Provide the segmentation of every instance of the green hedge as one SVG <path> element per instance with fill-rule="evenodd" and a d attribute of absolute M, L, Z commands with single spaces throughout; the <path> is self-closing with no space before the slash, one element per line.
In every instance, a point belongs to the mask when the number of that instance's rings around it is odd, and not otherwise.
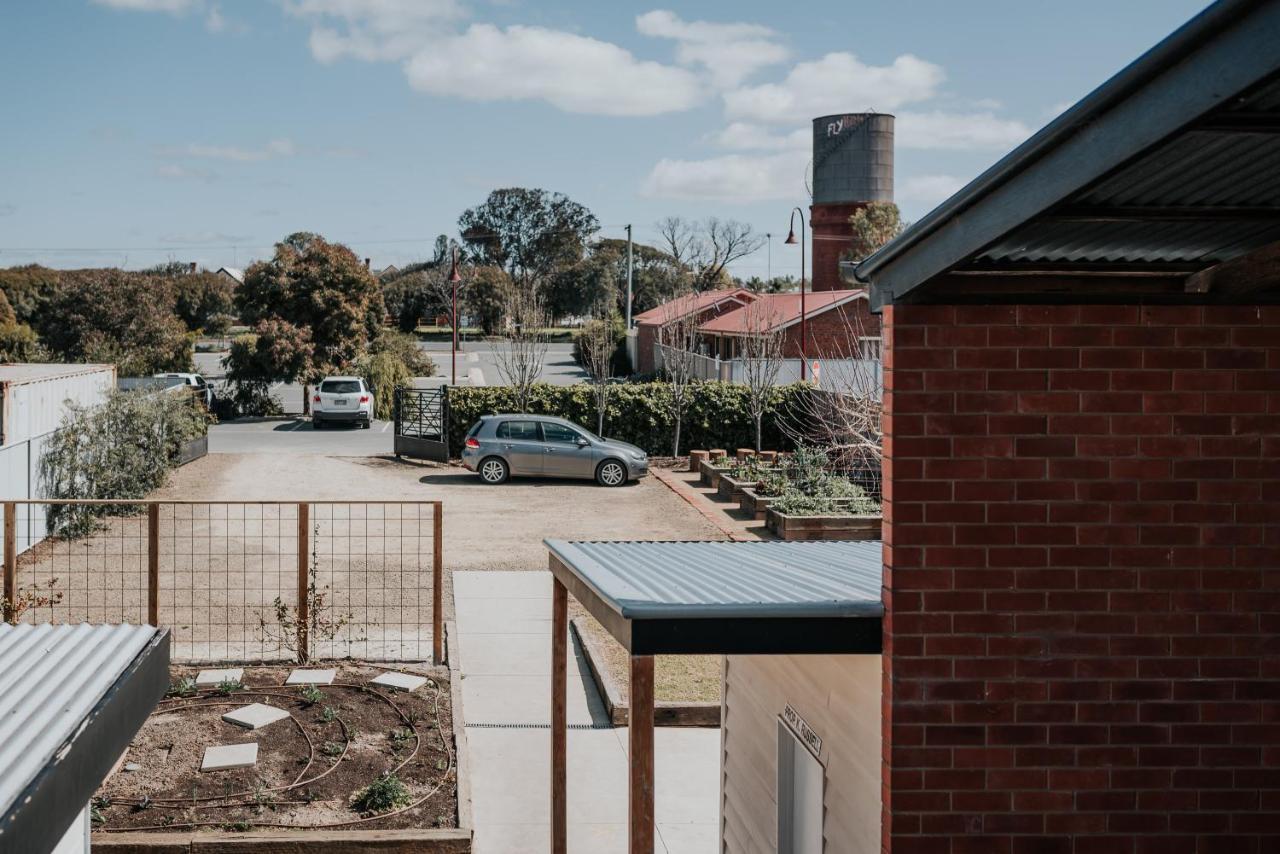
<path fill-rule="evenodd" d="M 693 386 L 682 426 L 681 454 L 692 448 L 724 448 L 755 447 L 754 425 L 747 408 L 746 386 L 709 381 Z M 673 426 L 670 414 L 670 386 L 664 382 L 612 384 L 610 391 L 604 426 L 605 437 L 633 443 L 654 455 L 670 456 Z M 452 387 L 448 389 L 450 454 L 459 456 L 466 432 L 483 415 L 514 412 L 512 389 L 504 386 Z M 593 431 L 598 421 L 590 384 L 580 383 L 570 386 L 535 385 L 528 413 L 561 416 Z M 809 393 L 810 387 L 799 383 L 776 388 L 774 408 L 763 417 L 763 444 L 766 449 L 790 450 L 794 444 L 779 427 L 779 420 L 788 417 L 798 396 Z"/>

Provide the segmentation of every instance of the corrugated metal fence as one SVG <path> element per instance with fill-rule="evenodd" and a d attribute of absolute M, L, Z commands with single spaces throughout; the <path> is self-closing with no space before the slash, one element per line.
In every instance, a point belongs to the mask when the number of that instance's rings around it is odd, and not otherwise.
<path fill-rule="evenodd" d="M 147 623 L 171 628 L 175 660 L 219 662 L 300 660 L 349 657 L 370 660 L 442 660 L 442 507 L 440 502 L 72 502 L 4 501 L 4 618 L 12 622 Z M 19 532 L 47 519 L 52 535 L 27 550 Z M 87 509 L 109 514 L 93 520 L 87 536 L 65 535 Z"/>

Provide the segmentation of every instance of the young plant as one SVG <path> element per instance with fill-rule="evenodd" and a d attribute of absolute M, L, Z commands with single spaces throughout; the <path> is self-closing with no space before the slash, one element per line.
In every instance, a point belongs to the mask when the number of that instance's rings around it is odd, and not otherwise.
<path fill-rule="evenodd" d="M 320 720 L 325 723 L 329 723 L 335 721 L 337 718 L 337 710 L 331 706 L 325 706 L 321 713 Z"/>
<path fill-rule="evenodd" d="M 307 598 L 308 602 L 307 616 L 304 625 L 300 610 L 296 605 L 289 605 L 278 595 L 271 605 L 271 620 L 260 610 L 258 633 L 259 639 L 290 651 L 303 663 L 310 658 L 310 648 L 299 648 L 299 640 L 305 636 L 308 647 L 318 643 L 331 643 L 353 624 L 355 615 L 351 612 L 336 612 L 330 600 L 330 585 L 319 585 L 318 562 L 320 527 L 318 523 L 313 525 L 311 555 L 308 576 Z"/>
<path fill-rule="evenodd" d="M 321 747 L 321 752 L 330 757 L 336 757 L 341 755 L 344 749 L 344 745 L 340 743 L 332 741 L 325 741 Z"/>
<path fill-rule="evenodd" d="M 359 790 L 352 796 L 351 803 L 352 808 L 361 814 L 379 814 L 406 806 L 413 800 L 408 787 L 393 774 L 388 772 L 383 774 L 367 786 Z"/>
<path fill-rule="evenodd" d="M 175 682 L 171 683 L 168 692 L 166 696 L 171 697 L 186 698 L 194 696 L 198 693 L 198 689 L 195 679 L 190 676 L 184 676 Z"/>
<path fill-rule="evenodd" d="M 213 689 L 215 695 L 228 698 L 231 694 L 244 691 L 245 687 L 239 679 L 229 679 L 219 682 Z"/>
<path fill-rule="evenodd" d="M 23 614 L 28 610 L 51 607 L 62 602 L 64 593 L 55 589 L 59 579 L 55 577 L 42 584 L 38 583 L 17 589 L 13 603 L 0 594 L 0 612 L 8 615 L 9 622 L 16 624 L 20 622 Z"/>
<path fill-rule="evenodd" d="M 300 687 L 300 695 L 303 702 L 306 707 L 310 707 L 320 702 L 324 699 L 324 695 L 314 684 L 307 684 Z"/>

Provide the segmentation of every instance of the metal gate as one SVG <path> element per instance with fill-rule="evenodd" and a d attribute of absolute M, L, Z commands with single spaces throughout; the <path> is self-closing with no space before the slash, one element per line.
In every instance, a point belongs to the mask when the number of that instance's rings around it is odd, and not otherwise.
<path fill-rule="evenodd" d="M 397 388 L 395 394 L 394 451 L 397 457 L 404 456 L 441 462 L 447 462 L 449 458 L 448 443 L 448 404 L 445 387 L 434 389 Z"/>

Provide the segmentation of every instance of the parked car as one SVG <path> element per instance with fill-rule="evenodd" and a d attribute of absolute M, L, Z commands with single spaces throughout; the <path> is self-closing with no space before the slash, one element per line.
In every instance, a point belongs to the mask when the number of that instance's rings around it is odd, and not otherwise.
<path fill-rule="evenodd" d="M 172 385 L 181 385 L 189 388 L 198 399 L 202 400 L 207 408 L 212 409 L 216 395 L 214 387 L 199 374 L 177 372 L 153 374 L 153 378 L 174 381 Z"/>
<path fill-rule="evenodd" d="M 642 449 L 624 442 L 602 438 L 574 423 L 556 417 L 516 414 L 500 414 L 482 417 L 467 433 L 462 453 L 464 467 L 479 474 L 482 482 L 493 485 L 503 483 L 511 476 L 529 476 L 592 479 L 604 486 L 619 486 L 648 474 L 648 457 Z"/>
<path fill-rule="evenodd" d="M 314 429 L 322 429 L 327 423 L 334 422 L 353 423 L 366 430 L 370 427 L 372 419 L 373 396 L 363 379 L 356 377 L 326 377 L 321 381 L 312 397 L 312 421 Z"/>

